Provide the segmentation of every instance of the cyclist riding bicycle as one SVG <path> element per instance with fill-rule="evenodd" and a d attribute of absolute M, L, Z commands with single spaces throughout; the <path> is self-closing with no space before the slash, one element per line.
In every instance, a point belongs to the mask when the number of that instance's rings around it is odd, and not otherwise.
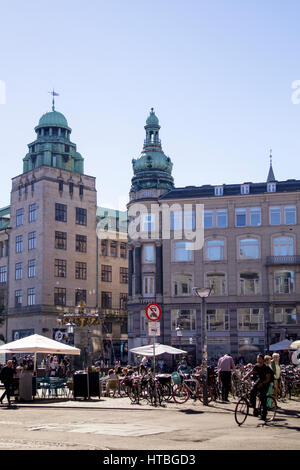
<path fill-rule="evenodd" d="M 254 385 L 251 390 L 250 395 L 250 403 L 254 410 L 254 416 L 258 416 L 257 410 L 255 407 L 257 394 L 259 391 L 262 408 L 262 413 L 261 418 L 266 421 L 267 413 L 267 392 L 270 384 L 273 380 L 274 374 L 271 368 L 264 363 L 264 357 L 262 354 L 258 354 L 257 359 L 257 363 L 252 370 L 247 373 L 242 380 L 246 380 L 250 375 L 254 375 L 257 379 Z"/>

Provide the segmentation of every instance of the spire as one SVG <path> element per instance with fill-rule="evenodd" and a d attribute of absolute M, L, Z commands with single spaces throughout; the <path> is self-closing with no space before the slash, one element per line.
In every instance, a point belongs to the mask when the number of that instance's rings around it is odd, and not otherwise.
<path fill-rule="evenodd" d="M 270 157 L 269 155 L 270 161 L 270 166 L 267 179 L 267 182 L 272 182 L 276 181 L 275 178 L 272 166 L 272 148 L 270 151 Z"/>
<path fill-rule="evenodd" d="M 54 98 L 55 96 L 59 96 L 59 94 L 58 93 L 54 91 L 54 88 L 53 91 L 47 93 L 50 93 L 52 96 L 52 111 L 55 111 L 55 102 Z"/>

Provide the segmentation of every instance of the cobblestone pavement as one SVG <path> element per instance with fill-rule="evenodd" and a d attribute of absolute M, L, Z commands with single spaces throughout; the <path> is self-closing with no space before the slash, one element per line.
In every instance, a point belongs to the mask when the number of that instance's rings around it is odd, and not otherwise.
<path fill-rule="evenodd" d="M 184 404 L 169 403 L 162 407 L 155 407 L 144 404 L 140 405 L 132 404 L 128 398 L 105 398 L 85 400 L 40 400 L 29 403 L 18 403 L 10 409 L 4 404 L 0 409 L 0 449 L 87 450 L 205 450 L 274 449 L 274 441 L 277 450 L 300 449 L 299 430 L 300 400 L 291 400 L 279 403 L 280 407 L 275 422 L 269 425 L 265 425 L 255 417 L 249 416 L 243 426 L 237 426 L 234 419 L 234 411 L 236 400 L 232 399 L 230 403 L 214 402 L 207 407 L 198 401 L 189 401 Z"/>

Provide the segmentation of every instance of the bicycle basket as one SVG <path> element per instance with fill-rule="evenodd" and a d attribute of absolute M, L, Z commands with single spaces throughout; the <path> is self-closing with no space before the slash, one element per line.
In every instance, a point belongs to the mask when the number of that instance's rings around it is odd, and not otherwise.
<path fill-rule="evenodd" d="M 170 383 L 171 379 L 171 377 L 169 376 L 157 376 L 157 378 L 161 384 L 166 384 Z"/>
<path fill-rule="evenodd" d="M 177 372 L 173 372 L 171 376 L 172 380 L 175 385 L 180 385 L 182 381 L 181 377 Z"/>

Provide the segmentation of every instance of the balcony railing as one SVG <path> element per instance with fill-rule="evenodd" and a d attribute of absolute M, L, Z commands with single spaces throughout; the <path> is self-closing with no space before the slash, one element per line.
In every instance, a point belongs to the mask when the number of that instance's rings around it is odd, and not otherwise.
<path fill-rule="evenodd" d="M 300 255 L 292 255 L 288 256 L 267 256 L 266 260 L 266 264 L 267 266 L 284 265 L 300 265 Z"/>

